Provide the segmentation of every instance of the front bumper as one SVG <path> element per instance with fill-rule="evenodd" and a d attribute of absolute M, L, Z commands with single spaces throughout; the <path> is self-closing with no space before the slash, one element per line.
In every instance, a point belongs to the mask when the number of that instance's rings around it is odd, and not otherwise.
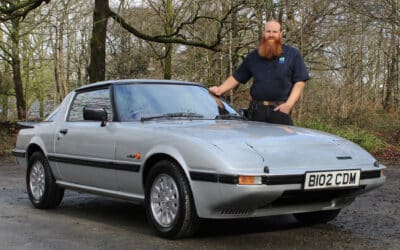
<path fill-rule="evenodd" d="M 238 218 L 259 217 L 272 215 L 289 214 L 325 210 L 339 209 L 351 204 L 358 195 L 362 194 L 378 187 L 385 182 L 386 177 L 381 175 L 381 169 L 362 172 L 359 186 L 355 188 L 343 188 L 306 191 L 303 189 L 304 175 L 297 175 L 263 176 L 263 185 L 238 185 L 235 181 L 235 177 L 226 175 L 220 176 L 216 175 L 202 176 L 197 173 L 191 173 L 191 178 L 192 190 L 198 215 L 202 218 L 211 218 L 215 219 L 230 218 Z"/>

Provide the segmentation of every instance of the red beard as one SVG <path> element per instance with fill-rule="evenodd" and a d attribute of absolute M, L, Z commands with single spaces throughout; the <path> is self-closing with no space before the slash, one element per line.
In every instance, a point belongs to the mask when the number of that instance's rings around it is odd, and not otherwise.
<path fill-rule="evenodd" d="M 281 39 L 273 39 L 275 38 L 269 39 L 267 40 L 264 36 L 260 45 L 258 52 L 261 57 L 269 59 L 280 56 L 282 53 L 282 46 Z"/>

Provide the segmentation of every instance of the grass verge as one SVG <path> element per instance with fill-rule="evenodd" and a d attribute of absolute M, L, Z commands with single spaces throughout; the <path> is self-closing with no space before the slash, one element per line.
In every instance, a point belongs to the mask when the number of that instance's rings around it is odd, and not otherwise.
<path fill-rule="evenodd" d="M 313 120 L 295 124 L 298 126 L 324 131 L 329 133 L 334 134 L 347 139 L 359 145 L 365 149 L 372 154 L 381 161 L 389 164 L 396 163 L 400 163 L 400 146 L 389 143 L 390 140 L 386 140 L 384 136 L 380 135 L 377 135 L 372 132 L 358 127 L 353 125 L 349 125 L 338 127 L 317 120 Z"/>

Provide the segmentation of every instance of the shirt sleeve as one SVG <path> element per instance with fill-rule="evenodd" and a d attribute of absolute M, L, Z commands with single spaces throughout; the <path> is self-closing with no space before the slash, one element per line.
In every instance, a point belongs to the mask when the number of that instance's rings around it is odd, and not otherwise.
<path fill-rule="evenodd" d="M 310 79 L 310 77 L 305 65 L 303 58 L 302 58 L 300 53 L 296 48 L 296 53 L 294 61 L 294 72 L 292 78 L 292 80 L 293 84 L 300 81 L 306 81 Z"/>
<path fill-rule="evenodd" d="M 241 83 L 245 83 L 250 80 L 250 79 L 252 76 L 250 69 L 249 56 L 248 54 L 242 63 L 236 70 L 233 75 L 233 76 L 237 81 Z"/>

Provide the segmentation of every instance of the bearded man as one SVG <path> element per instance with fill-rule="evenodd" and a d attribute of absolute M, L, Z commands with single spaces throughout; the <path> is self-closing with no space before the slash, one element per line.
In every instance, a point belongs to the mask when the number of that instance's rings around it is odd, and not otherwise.
<path fill-rule="evenodd" d="M 234 73 L 219 86 L 213 86 L 208 89 L 213 94 L 219 96 L 225 92 L 235 87 L 240 83 L 245 83 L 253 77 L 253 82 L 250 92 L 252 99 L 249 106 L 248 113 L 249 120 L 281 124 L 293 125 L 293 121 L 290 115 L 292 109 L 300 97 L 305 86 L 305 82 L 310 78 L 302 58 L 298 50 L 288 45 L 282 45 L 282 31 L 281 24 L 276 20 L 271 20 L 266 23 L 263 38 L 258 49 L 256 49 L 246 56 L 243 62 Z"/>

